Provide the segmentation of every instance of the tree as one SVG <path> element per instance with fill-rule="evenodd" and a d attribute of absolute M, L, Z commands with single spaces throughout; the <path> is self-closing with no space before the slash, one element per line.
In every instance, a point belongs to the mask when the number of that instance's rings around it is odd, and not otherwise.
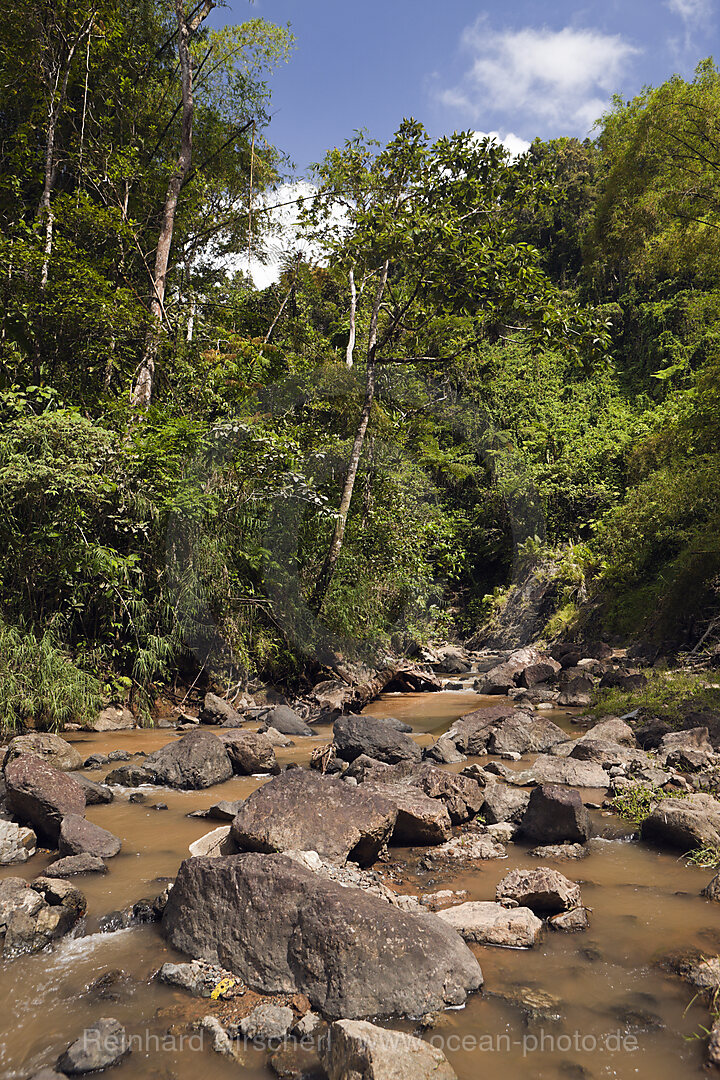
<path fill-rule="evenodd" d="M 490 139 L 478 140 L 472 132 L 458 133 L 431 143 L 421 124 L 406 119 L 389 145 L 380 150 L 360 136 L 331 152 L 319 168 L 319 196 L 304 216 L 313 239 L 323 242 L 330 262 L 346 268 L 350 285 L 350 328 L 358 315 L 354 277 L 373 284 L 366 343 L 364 396 L 342 490 L 333 534 L 324 563 L 308 602 L 312 610 L 320 611 L 341 552 L 358 467 L 373 406 L 377 365 L 396 362 L 442 364 L 442 355 L 418 355 L 417 347 L 433 321 L 449 314 L 473 319 L 475 336 L 493 339 L 518 331 L 539 333 L 547 340 L 562 339 L 580 355 L 584 349 L 603 350 L 604 329 L 552 285 L 542 269 L 538 251 L 520 238 L 520 210 L 535 203 L 545 192 L 548 184 L 526 158 L 513 163 L 504 148 Z"/>

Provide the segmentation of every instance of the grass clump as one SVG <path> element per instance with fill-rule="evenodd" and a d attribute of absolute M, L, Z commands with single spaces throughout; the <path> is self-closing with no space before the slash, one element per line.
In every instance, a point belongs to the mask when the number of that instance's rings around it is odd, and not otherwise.
<path fill-rule="evenodd" d="M 11 734 L 25 726 L 31 726 L 38 730 L 59 731 L 69 722 L 81 723 L 95 718 L 101 704 L 99 683 L 93 676 L 79 669 L 60 647 L 52 629 L 47 629 L 40 635 L 11 626 L 0 620 L 0 734 Z"/>
<path fill-rule="evenodd" d="M 658 802 L 668 798 L 679 798 L 686 797 L 687 793 L 678 791 L 669 791 L 647 784 L 638 784 L 630 788 L 626 789 L 612 799 L 611 804 L 614 811 L 618 816 L 635 825 L 640 826 L 649 815 Z"/>
<path fill-rule="evenodd" d="M 647 684 L 641 690 L 627 691 L 609 689 L 598 691 L 591 710 L 592 714 L 599 718 L 611 715 L 620 716 L 639 708 L 644 710 L 672 725 L 680 723 L 688 712 L 708 709 L 720 711 L 720 687 L 707 685 L 707 674 L 696 675 L 682 670 L 668 671 L 649 671 Z"/>
<path fill-rule="evenodd" d="M 703 868 L 711 869 L 720 867 L 720 844 L 717 843 L 707 842 L 689 853 L 686 857 L 688 862 L 698 867 Z"/>

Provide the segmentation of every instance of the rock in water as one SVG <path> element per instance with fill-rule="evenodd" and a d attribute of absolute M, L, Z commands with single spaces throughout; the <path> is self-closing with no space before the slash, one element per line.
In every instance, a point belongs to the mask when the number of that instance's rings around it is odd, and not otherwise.
<path fill-rule="evenodd" d="M 542 921 L 527 907 L 506 908 L 499 903 L 487 902 L 468 902 L 441 911 L 437 915 L 460 933 L 464 940 L 480 944 L 522 948 L 529 948 L 538 941 L 542 928 Z"/>
<path fill-rule="evenodd" d="M 457 1080 L 456 1075 L 441 1050 L 405 1033 L 385 1029 L 364 1021 L 341 1020 L 332 1024 L 321 1042 L 320 1053 L 322 1063 L 330 1080 Z"/>
<path fill-rule="evenodd" d="M 79 772 L 72 772 L 70 775 L 80 784 L 84 791 L 87 805 L 91 805 L 110 804 L 114 799 L 114 794 L 109 786 L 105 784 L 100 784 L 84 776 L 84 774 Z"/>
<path fill-rule="evenodd" d="M 74 814 L 69 814 L 63 818 L 59 836 L 59 850 L 62 855 L 73 856 L 87 854 L 103 859 L 110 858 L 118 854 L 121 848 L 121 841 L 107 830 L 87 820 L 82 816 Z"/>
<path fill-rule="evenodd" d="M 129 730 L 135 728 L 135 718 L 130 710 L 125 707 L 114 705 L 110 705 L 101 711 L 96 720 L 86 725 L 86 729 L 98 732 L 106 732 L 122 730 Z"/>
<path fill-rule="evenodd" d="M 311 736 L 315 734 L 313 730 L 293 709 L 285 705 L 279 705 L 270 709 L 263 717 L 264 726 L 273 728 L 285 736 Z"/>
<path fill-rule="evenodd" d="M 457 933 L 435 916 L 406 913 L 355 887 L 344 887 L 315 874 L 285 856 L 248 854 L 215 859 L 202 857 L 183 862 L 163 914 L 162 929 L 170 943 L 185 954 L 227 967 L 254 989 L 266 993 L 303 993 L 328 1018 L 405 1015 L 416 1016 L 453 1004 L 459 1005 L 482 984 L 482 974 L 476 959 Z"/>
<path fill-rule="evenodd" d="M 33 732 L 28 734 L 14 737 L 9 743 L 3 761 L 3 768 L 7 767 L 13 760 L 25 754 L 34 754 L 61 771 L 73 771 L 82 767 L 83 759 L 80 753 L 64 739 L 51 733 Z"/>
<path fill-rule="evenodd" d="M 245 731 L 219 732 L 218 737 L 223 744 L 229 757 L 234 773 L 241 775 L 251 775 L 259 773 L 278 774 L 280 770 L 271 741 L 265 734 Z"/>
<path fill-rule="evenodd" d="M 408 761 L 421 762 L 422 751 L 409 735 L 397 731 L 381 720 L 367 716 L 356 716 L 351 714 L 339 718 L 334 724 L 333 739 L 337 756 L 343 760 L 351 762 L 362 754 L 379 761 L 392 764 Z"/>
<path fill-rule="evenodd" d="M 720 803 L 713 796 L 706 794 L 694 794 L 684 798 L 670 798 L 661 800 L 642 823 L 641 830 L 642 838 L 649 842 L 687 852 L 706 843 L 720 844 Z"/>
<path fill-rule="evenodd" d="M 44 871 L 44 876 L 48 878 L 68 878 L 76 875 L 88 873 L 106 873 L 107 869 L 102 858 L 88 853 L 83 853 L 62 858 L 53 863 Z"/>
<path fill-rule="evenodd" d="M 10 865 L 24 862 L 35 853 L 37 838 L 35 833 L 32 829 L 18 825 L 10 821 L 0 820 L 0 865 Z"/>
<path fill-rule="evenodd" d="M 532 790 L 527 808 L 520 824 L 521 834 L 527 838 L 547 845 L 567 842 L 572 843 L 583 843 L 588 840 L 591 834 L 591 818 L 577 790 L 557 785 L 542 784 Z"/>
<path fill-rule="evenodd" d="M 82 787 L 75 779 L 33 754 L 24 754 L 9 763 L 5 771 L 5 780 L 7 788 L 7 803 L 12 814 L 22 821 L 29 823 L 40 838 L 54 847 L 58 842 L 61 820 L 67 814 L 83 815 L 85 810 L 85 795 Z"/>
<path fill-rule="evenodd" d="M 231 834 L 238 850 L 268 853 L 290 850 L 313 850 L 329 861 L 343 864 L 349 857 L 364 866 L 372 864 L 392 832 L 396 818 L 396 808 L 387 798 L 363 792 L 363 787 L 353 787 L 338 779 L 302 769 L 294 769 L 282 774 L 251 794 L 241 807 L 231 826 Z"/>
<path fill-rule="evenodd" d="M 169 744 L 149 755 L 145 760 L 142 767 L 156 783 L 182 789 L 202 789 L 228 780 L 233 774 L 233 768 L 223 743 L 212 733 L 202 730 L 190 732 L 177 741 Z"/>
<path fill-rule="evenodd" d="M 496 895 L 498 901 L 511 900 L 529 908 L 536 913 L 545 915 L 554 914 L 570 910 L 581 905 L 581 895 L 579 886 L 557 871 L 547 867 L 540 867 L 532 870 L 515 869 L 511 871 L 497 884 Z"/>
<path fill-rule="evenodd" d="M 131 1050 L 124 1027 L 115 1018 L 102 1018 L 90 1027 L 85 1029 L 80 1037 L 68 1047 L 67 1051 L 58 1059 L 58 1069 L 67 1075 L 80 1075 L 99 1071 L 114 1065 L 123 1059 Z"/>

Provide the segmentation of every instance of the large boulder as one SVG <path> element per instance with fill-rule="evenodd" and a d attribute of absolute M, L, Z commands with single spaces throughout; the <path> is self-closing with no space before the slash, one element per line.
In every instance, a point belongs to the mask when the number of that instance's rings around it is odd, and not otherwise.
<path fill-rule="evenodd" d="M 210 725 L 222 725 L 230 727 L 237 727 L 243 722 L 244 718 L 229 702 L 213 693 L 209 692 L 205 696 L 202 707 L 198 715 L 199 722 Z"/>
<path fill-rule="evenodd" d="M 305 993 L 312 1005 L 330 1019 L 421 1015 L 427 1012 L 465 1003 L 468 993 L 482 986 L 482 974 L 477 961 L 458 934 L 434 915 L 411 915 L 359 889 L 330 882 L 283 855 L 249 854 L 216 859 L 198 858 L 183 862 L 163 914 L 162 931 L 172 946 L 192 957 L 223 965 L 255 990 L 265 993 Z"/>
<path fill-rule="evenodd" d="M 555 724 L 530 712 L 510 706 L 495 706 L 477 709 L 455 721 L 441 739 L 452 744 L 459 753 L 474 756 L 507 753 L 544 753 L 557 744 L 567 740 L 567 735 Z"/>
<path fill-rule="evenodd" d="M 585 707 L 590 705 L 594 682 L 587 674 L 579 674 L 564 681 L 561 685 L 561 692 L 558 701 L 559 706 L 574 707 Z"/>
<path fill-rule="evenodd" d="M 467 902 L 438 912 L 438 917 L 458 931 L 464 940 L 477 944 L 490 945 L 519 948 L 529 948 L 538 941 L 543 925 L 541 920 L 527 907 L 508 908 L 499 903 L 489 902 Z"/>
<path fill-rule="evenodd" d="M 567 787 L 549 784 L 541 784 L 531 791 L 529 802 L 520 824 L 521 834 L 527 839 L 544 844 L 575 843 L 583 843 L 588 840 L 591 834 L 591 819 L 578 791 Z"/>
<path fill-rule="evenodd" d="M 579 886 L 554 869 L 546 867 L 540 867 L 536 869 L 527 870 L 518 868 L 511 871 L 498 883 L 496 890 L 496 899 L 501 902 L 514 900 L 518 905 L 528 907 L 537 914 L 550 915 L 573 909 L 581 905 L 581 895 Z"/>
<path fill-rule="evenodd" d="M 476 816 L 485 799 L 483 790 L 475 779 L 455 773 L 448 772 L 425 762 L 417 772 L 415 783 L 429 797 L 443 802 L 449 814 L 453 825 L 462 824 Z"/>
<path fill-rule="evenodd" d="M 155 783 L 182 789 L 202 789 L 228 780 L 233 774 L 233 768 L 224 745 L 215 735 L 203 730 L 190 732 L 177 741 L 167 745 L 149 755 L 145 760 L 142 767 L 151 777 Z"/>
<path fill-rule="evenodd" d="M 368 781 L 361 788 L 362 794 L 372 794 L 386 800 L 395 807 L 397 815 L 390 842 L 399 845 L 429 845 L 440 844 L 451 838 L 452 824 L 447 810 L 442 802 L 429 797 L 417 787 L 401 783 L 387 783 Z"/>
<path fill-rule="evenodd" d="M 651 843 L 688 852 L 707 843 L 720 845 L 720 802 L 709 794 L 693 794 L 687 797 L 662 799 L 642 823 L 641 828 L 642 838 Z"/>
<path fill-rule="evenodd" d="M 33 754 L 40 758 L 61 771 L 73 771 L 81 768 L 83 764 L 83 759 L 80 753 L 64 739 L 51 733 L 34 732 L 15 737 L 9 743 L 3 759 L 3 768 L 7 767 L 12 761 L 24 754 Z"/>
<path fill-rule="evenodd" d="M 617 717 L 609 717 L 593 726 L 582 739 L 603 740 L 616 743 L 633 749 L 637 747 L 637 740 L 631 727 L 624 721 Z"/>
<path fill-rule="evenodd" d="M 22 822 L 29 823 L 39 838 L 53 846 L 57 845 L 62 818 L 67 814 L 84 815 L 86 802 L 83 788 L 75 779 L 33 754 L 25 754 L 11 761 L 6 768 L 7 805 L 12 814 Z"/>
<path fill-rule="evenodd" d="M 670 754 L 678 750 L 689 751 L 698 751 L 705 754 L 713 754 L 713 747 L 709 739 L 708 727 L 697 727 L 685 730 L 669 732 L 662 737 L 658 749 L 658 754 L 661 759 L 665 759 Z"/>
<path fill-rule="evenodd" d="M 332 1024 L 321 1040 L 320 1049 L 321 1061 L 329 1080 L 456 1080 L 456 1075 L 441 1050 L 415 1037 L 402 1032 L 385 1029 L 364 1021 L 341 1020 Z"/>
<path fill-rule="evenodd" d="M 517 686 L 530 689 L 536 685 L 550 682 L 554 679 L 556 674 L 561 670 L 561 665 L 556 661 L 548 657 L 534 664 L 530 664 L 515 675 L 515 682 Z"/>
<path fill-rule="evenodd" d="M 0 866 L 24 863 L 29 857 L 35 853 L 37 840 L 35 832 L 30 828 L 18 825 L 12 822 L 0 819 Z"/>
<path fill-rule="evenodd" d="M 109 705 L 100 712 L 95 720 L 85 724 L 86 729 L 98 732 L 108 732 L 133 729 L 136 723 L 135 718 L 131 711 L 125 707 L 117 705 Z"/>
<path fill-rule="evenodd" d="M 532 647 L 526 647 L 512 654 L 507 660 L 489 670 L 476 686 L 479 693 L 488 695 L 507 694 L 509 689 L 516 685 L 515 678 L 526 668 L 539 662 L 542 658 L 538 650 Z"/>
<path fill-rule="evenodd" d="M 219 738 L 225 747 L 231 763 L 234 773 L 241 775 L 252 775 L 260 773 L 278 774 L 280 770 L 271 741 L 265 734 L 246 731 L 219 732 Z"/>
<path fill-rule="evenodd" d="M 421 762 L 422 751 L 409 735 L 395 730 L 381 720 L 368 716 L 357 716 L 350 714 L 340 718 L 335 722 L 333 730 L 333 740 L 337 757 L 350 763 L 363 754 L 373 759 L 392 764 L 408 761 Z"/>
<path fill-rule="evenodd" d="M 263 727 L 272 728 L 284 735 L 291 736 L 311 736 L 317 733 L 290 707 L 285 705 L 278 705 L 268 710 L 263 716 Z"/>
<path fill-rule="evenodd" d="M 362 865 L 371 865 L 392 833 L 396 817 L 396 808 L 387 798 L 364 791 L 364 785 L 352 786 L 338 779 L 304 769 L 294 769 L 285 772 L 251 794 L 240 809 L 232 824 L 231 834 L 238 850 L 268 853 L 290 850 L 314 850 L 327 860 L 343 864 L 349 857 Z"/>
<path fill-rule="evenodd" d="M 62 820 L 59 836 L 59 850 L 61 854 L 70 856 L 87 854 L 104 859 L 110 858 L 118 854 L 121 849 L 121 841 L 109 831 L 93 823 L 86 820 L 83 816 L 75 814 L 68 814 Z"/>

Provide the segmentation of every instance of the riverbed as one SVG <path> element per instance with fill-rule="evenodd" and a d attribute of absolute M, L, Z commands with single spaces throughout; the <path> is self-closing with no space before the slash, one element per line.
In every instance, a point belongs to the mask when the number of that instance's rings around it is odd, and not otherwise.
<path fill-rule="evenodd" d="M 486 978 L 483 992 L 472 996 L 465 1007 L 441 1014 L 424 1036 L 441 1043 L 460 1080 L 569 1080 L 604 1077 L 676 1080 L 702 1071 L 707 1007 L 657 962 L 670 951 L 694 947 L 711 956 L 720 951 L 718 907 L 699 895 L 713 873 L 686 865 L 683 860 L 624 838 L 598 842 L 584 860 L 549 864 L 581 884 L 584 902 L 591 910 L 589 931 L 573 934 L 547 932 L 532 951 L 473 946 Z M 198 1076 L 250 1080 L 272 1077 L 262 1053 L 247 1050 L 242 1065 L 179 1039 L 189 1019 L 208 1011 L 206 1004 L 150 979 L 164 961 L 184 959 L 165 944 L 156 924 L 100 933 L 101 918 L 159 893 L 188 854 L 188 845 L 218 823 L 186 816 L 220 801 L 244 798 L 267 778 L 236 778 L 201 792 L 178 792 L 163 788 L 143 788 L 145 803 L 129 803 L 130 791 L 121 791 L 112 804 L 88 807 L 87 817 L 123 839 L 123 851 L 108 863 L 108 874 L 73 878 L 89 899 L 85 935 L 66 939 L 51 951 L 17 959 L 0 966 L 0 1077 L 17 1080 L 51 1063 L 86 1026 L 103 1015 L 118 1017 L 134 1040 L 133 1054 L 111 1072 L 119 1079 L 192 1080 Z M 393 848 L 389 870 L 404 877 L 403 891 L 464 889 L 471 900 L 494 900 L 496 883 L 514 866 L 538 866 L 523 844 L 508 844 L 508 859 L 482 862 L 454 873 L 419 873 L 417 853 Z M 460 715 L 496 701 L 464 690 L 427 694 L 385 695 L 365 709 L 374 716 L 395 716 L 412 724 L 418 743 L 427 744 Z M 65 735 L 85 756 L 118 749 L 149 752 L 179 737 L 171 728 L 101 734 L 76 732 Z M 307 766 L 312 749 L 331 740 L 330 728 L 317 728 L 317 735 L 276 751 L 278 760 Z M 1 868 L 0 876 L 35 877 L 55 858 L 41 851 L 23 865 Z M 569 712 L 542 713 L 573 735 L 580 733 Z M 124 973 L 91 990 L 91 984 L 109 971 Z M 114 765 L 86 773 L 99 782 Z M 600 824 L 613 824 L 606 811 L 593 811 Z M 395 1025 L 413 1031 L 413 1023 Z"/>

